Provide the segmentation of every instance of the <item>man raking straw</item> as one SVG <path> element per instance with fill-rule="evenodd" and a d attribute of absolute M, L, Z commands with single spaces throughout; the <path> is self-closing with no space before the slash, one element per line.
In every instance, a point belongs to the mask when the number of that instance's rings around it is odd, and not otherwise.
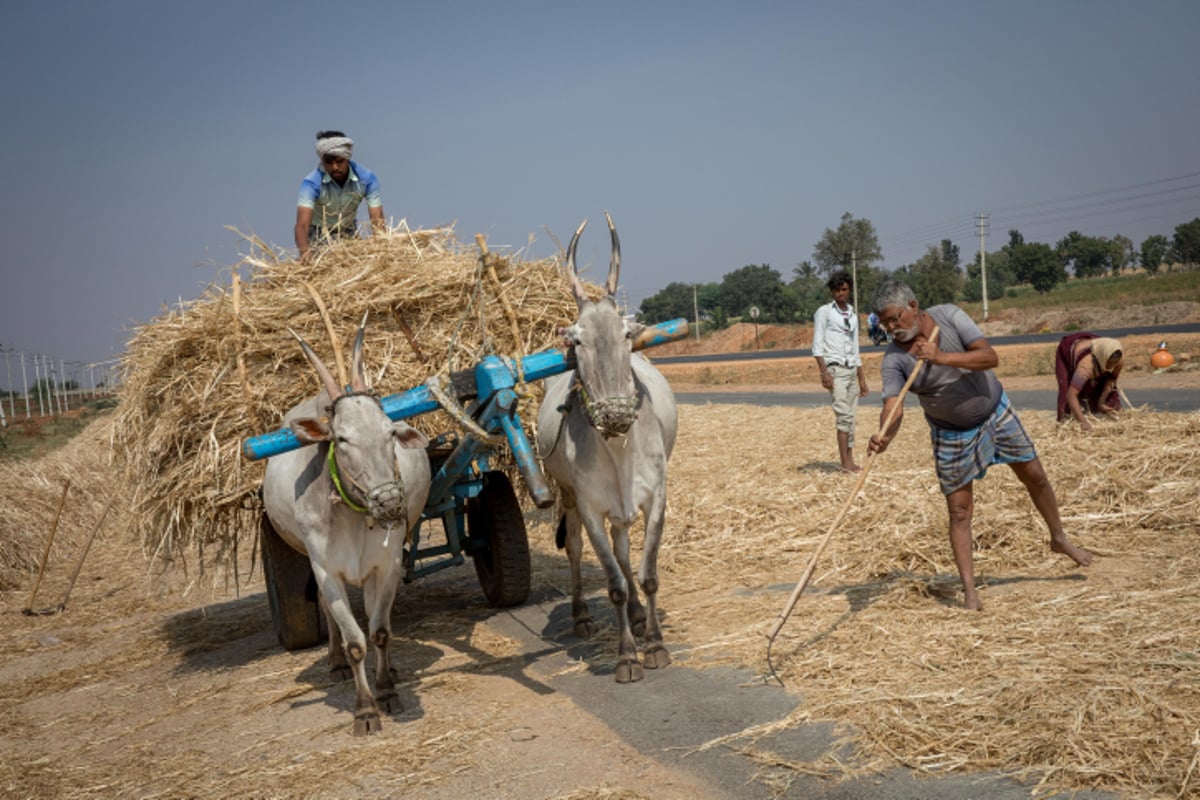
<path fill-rule="evenodd" d="M 921 310 L 912 290 L 904 283 L 887 279 L 877 287 L 872 306 L 893 339 L 882 359 L 883 421 L 895 410 L 894 418 L 869 440 L 868 453 L 883 453 L 900 428 L 904 413 L 896 395 L 921 359 L 927 366 L 910 387 L 919 398 L 930 429 L 937 474 L 948 507 L 950 543 L 964 589 L 964 607 L 977 611 L 982 607 L 974 583 L 972 524 L 974 505 L 973 485 L 992 465 L 1007 464 L 1022 482 L 1050 531 L 1050 550 L 1066 555 L 1083 567 L 1091 563 L 1093 554 L 1069 542 L 1063 529 L 1055 494 L 1032 443 L 993 370 L 999 358 L 974 322 L 959 308 L 948 303 Z M 937 341 L 929 340 L 934 329 L 941 329 Z"/>

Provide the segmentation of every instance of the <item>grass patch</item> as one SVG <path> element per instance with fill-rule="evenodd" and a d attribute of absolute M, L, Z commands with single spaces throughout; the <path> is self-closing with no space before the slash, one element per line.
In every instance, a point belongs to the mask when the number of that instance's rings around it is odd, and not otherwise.
<path fill-rule="evenodd" d="M 23 414 L 14 419 L 9 419 L 7 427 L 0 429 L 0 460 L 13 461 L 40 457 L 64 445 L 85 428 L 98 416 L 109 411 L 115 404 L 115 400 L 107 398 L 90 401 L 60 416 L 39 416 L 26 419 Z"/>
<path fill-rule="evenodd" d="M 1126 275 L 1073 279 L 1044 294 L 1037 293 L 1032 287 L 1025 285 L 1007 288 L 1004 297 L 989 301 L 989 312 L 994 313 L 1010 308 L 1021 309 L 1046 309 L 1084 305 L 1103 305 L 1113 309 L 1135 305 L 1151 305 L 1180 300 L 1189 301 L 1200 301 L 1200 270 L 1190 269 L 1149 276 L 1140 272 Z M 976 319 L 980 316 L 981 303 L 959 302 L 960 306 Z"/>

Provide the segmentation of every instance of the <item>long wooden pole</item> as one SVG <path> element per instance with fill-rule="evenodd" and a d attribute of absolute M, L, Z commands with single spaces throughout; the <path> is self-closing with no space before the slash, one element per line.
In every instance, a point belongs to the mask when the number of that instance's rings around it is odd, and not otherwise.
<path fill-rule="evenodd" d="M 809 562 L 801 578 L 793 590 L 784 608 L 768 634 L 768 638 L 772 643 L 790 615 L 812 576 L 817 562 L 857 496 L 874 463 L 877 452 L 871 452 L 850 494 L 839 511 Z M 881 425 L 879 432 L 884 433 L 890 428 L 905 399 L 907 392 L 924 365 L 925 359 L 919 359 L 897 397 L 897 401 Z M 940 331 L 936 324 L 929 338 L 931 342 L 936 342 Z"/>
<path fill-rule="evenodd" d="M 63 492 L 47 540 L 40 567 L 25 612 L 31 614 L 34 601 L 45 571 L 53 540 L 55 536 L 61 515 L 64 508 L 71 480 L 67 480 L 64 485 Z"/>
<path fill-rule="evenodd" d="M 61 612 L 65 609 L 69 596 L 75 584 L 91 545 L 95 537 L 108 514 L 117 495 L 112 495 L 106 504 L 99 519 L 93 528 L 85 544 L 63 597 L 62 601 L 56 609 Z"/>

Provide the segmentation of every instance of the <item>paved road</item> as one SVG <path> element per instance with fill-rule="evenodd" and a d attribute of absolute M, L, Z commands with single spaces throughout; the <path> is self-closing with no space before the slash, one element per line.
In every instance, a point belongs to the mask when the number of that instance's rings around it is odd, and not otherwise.
<path fill-rule="evenodd" d="M 824 407 L 829 405 L 829 393 L 821 391 L 784 392 L 675 392 L 677 403 L 692 405 L 717 404 L 746 404 L 759 406 L 808 407 Z M 1200 391 L 1193 389 L 1155 389 L 1125 390 L 1130 402 L 1136 407 L 1146 406 L 1155 411 L 1187 412 L 1200 410 Z M 1006 390 L 1018 412 L 1024 409 L 1056 411 L 1057 394 L 1051 390 Z M 879 396 L 877 387 L 875 392 L 860 403 L 860 407 L 879 406 Z M 917 399 L 910 395 L 906 400 L 906 408 L 917 405 Z"/>
<path fill-rule="evenodd" d="M 766 350 L 716 354 L 654 357 L 655 364 L 706 363 L 724 361 L 745 361 L 790 358 L 811 357 L 811 349 L 793 349 L 789 350 Z M 1154 335 L 1166 338 L 1179 333 L 1200 333 L 1200 323 L 1184 323 L 1179 324 L 1113 329 L 1094 331 L 1097 335 L 1115 338 L 1138 335 Z M 1046 343 L 1058 342 L 1065 334 L 1061 331 L 1051 333 L 988 337 L 988 342 L 995 346 Z M 886 346 L 865 345 L 860 349 L 864 352 L 882 352 Z"/>
<path fill-rule="evenodd" d="M 675 653 L 676 662 L 664 670 L 647 670 L 643 681 L 634 685 L 616 685 L 610 668 L 580 671 L 567 668 L 580 660 L 605 662 L 590 656 L 596 646 L 577 639 L 571 633 L 570 599 L 551 590 L 520 607 L 499 613 L 488 624 L 517 641 L 529 656 L 521 668 L 526 680 L 531 676 L 550 690 L 566 694 L 579 709 L 602 720 L 627 743 L 669 767 L 701 777 L 716 797 L 740 800 L 765 800 L 769 798 L 827 800 L 967 800 L 1029 800 L 1032 788 L 995 773 L 957 774 L 939 777 L 919 777 L 902 767 L 858 780 L 837 782 L 763 766 L 734 751 L 740 743 L 697 751 L 704 743 L 784 718 L 805 699 L 747 671 L 726 668 L 694 669 L 687 666 L 687 653 Z M 819 723 L 791 728 L 757 740 L 757 747 L 799 761 L 814 760 L 836 747 L 831 724 Z M 611 612 L 603 594 L 588 598 L 594 615 L 612 625 Z M 1115 800 L 1112 794 L 1084 791 L 1070 795 L 1074 800 Z M 763 592 L 777 595 L 781 605 L 793 587 L 789 584 L 767 587 Z M 777 777 L 773 791 L 762 778 Z M 1063 800 L 1069 795 L 1051 796 Z"/>

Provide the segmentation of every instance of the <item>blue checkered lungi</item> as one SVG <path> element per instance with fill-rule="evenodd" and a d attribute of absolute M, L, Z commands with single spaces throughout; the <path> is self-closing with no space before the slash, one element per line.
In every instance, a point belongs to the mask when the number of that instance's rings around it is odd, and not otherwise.
<path fill-rule="evenodd" d="M 980 425 L 972 429 L 960 431 L 940 429 L 931 425 L 930 430 L 937 473 L 943 494 L 948 495 L 976 480 L 985 477 L 988 467 L 998 464 L 1024 463 L 1038 458 L 1035 447 L 1011 405 L 1006 393 L 1002 392 L 1000 401 L 990 417 Z"/>

